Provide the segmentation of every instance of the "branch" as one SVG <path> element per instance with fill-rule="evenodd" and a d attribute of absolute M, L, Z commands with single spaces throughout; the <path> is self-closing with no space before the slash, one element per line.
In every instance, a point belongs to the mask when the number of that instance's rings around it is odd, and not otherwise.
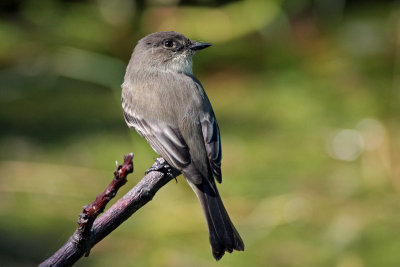
<path fill-rule="evenodd" d="M 97 196 L 95 201 L 89 205 L 84 207 L 83 211 L 79 216 L 78 223 L 78 227 L 75 232 L 62 247 L 49 258 L 40 264 L 39 267 L 52 266 L 71 266 L 84 255 L 88 256 L 91 248 L 109 234 L 139 209 L 152 199 L 158 190 L 172 179 L 181 174 L 177 171 L 172 169 L 166 164 L 167 172 L 157 171 L 152 171 L 145 176 L 139 183 L 105 212 L 101 216 L 96 219 L 97 215 L 103 211 L 106 204 L 113 198 L 120 187 L 126 183 L 126 176 L 133 171 L 133 165 L 132 161 L 133 155 L 132 153 L 124 157 L 124 164 L 117 167 L 117 169 L 114 173 L 114 179 L 103 193 Z M 161 163 L 165 163 L 164 158 L 158 158 L 152 167 L 156 168 Z"/>

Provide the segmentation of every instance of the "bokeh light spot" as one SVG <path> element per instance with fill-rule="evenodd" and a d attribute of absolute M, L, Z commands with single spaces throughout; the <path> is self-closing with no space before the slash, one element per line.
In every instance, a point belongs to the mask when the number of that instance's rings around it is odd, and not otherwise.
<path fill-rule="evenodd" d="M 359 132 L 355 130 L 349 129 L 344 129 L 339 131 L 338 131 L 330 141 L 328 148 L 328 153 L 334 158 L 339 160 L 348 161 L 354 161 L 359 157 L 362 152 L 364 148 L 364 144 L 361 136 Z"/>

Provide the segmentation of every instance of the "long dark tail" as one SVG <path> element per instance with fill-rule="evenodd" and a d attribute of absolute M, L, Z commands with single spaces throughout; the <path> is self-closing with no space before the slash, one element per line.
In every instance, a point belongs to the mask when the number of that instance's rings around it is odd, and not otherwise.
<path fill-rule="evenodd" d="M 225 251 L 231 253 L 233 250 L 244 251 L 244 244 L 239 234 L 232 223 L 220 197 L 215 184 L 211 184 L 207 181 L 203 181 L 203 183 L 199 185 L 195 185 L 188 181 L 192 188 L 195 192 L 201 204 L 207 222 L 209 233 L 209 237 L 213 255 L 216 260 L 218 260 L 224 255 Z"/>

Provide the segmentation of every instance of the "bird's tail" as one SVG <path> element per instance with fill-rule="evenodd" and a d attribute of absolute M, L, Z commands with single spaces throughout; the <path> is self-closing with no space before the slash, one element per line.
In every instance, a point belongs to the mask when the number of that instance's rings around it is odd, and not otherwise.
<path fill-rule="evenodd" d="M 203 183 L 199 185 L 195 185 L 188 181 L 198 198 L 200 202 L 208 225 L 209 237 L 213 255 L 216 260 L 218 260 L 224 255 L 225 251 L 231 253 L 233 250 L 244 251 L 244 244 L 239 234 L 232 223 L 220 197 L 216 186 L 213 182 L 203 181 Z"/>

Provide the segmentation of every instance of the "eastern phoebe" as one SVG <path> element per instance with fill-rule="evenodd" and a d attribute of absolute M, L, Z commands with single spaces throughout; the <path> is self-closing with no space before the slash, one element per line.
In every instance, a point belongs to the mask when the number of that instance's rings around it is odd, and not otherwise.
<path fill-rule="evenodd" d="M 153 33 L 141 39 L 136 46 L 127 68 L 122 89 L 122 104 L 126 123 L 148 141 L 152 148 L 166 160 L 168 164 L 181 172 L 196 194 L 202 206 L 208 226 L 209 237 L 214 258 L 218 260 L 224 255 L 225 251 L 244 250 L 244 243 L 231 221 L 218 192 L 215 180 L 221 183 L 221 145 L 219 128 L 210 102 L 201 84 L 192 72 L 192 59 L 195 52 L 210 46 L 211 44 L 192 41 L 183 35 L 176 32 L 169 31 Z"/>

